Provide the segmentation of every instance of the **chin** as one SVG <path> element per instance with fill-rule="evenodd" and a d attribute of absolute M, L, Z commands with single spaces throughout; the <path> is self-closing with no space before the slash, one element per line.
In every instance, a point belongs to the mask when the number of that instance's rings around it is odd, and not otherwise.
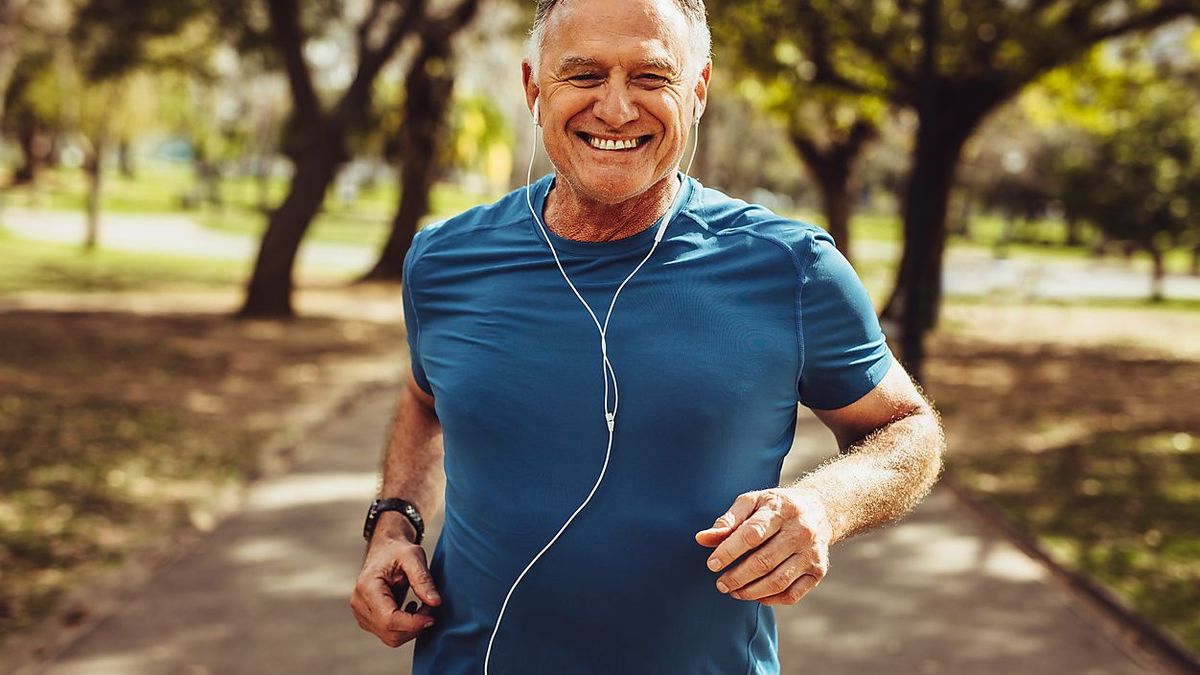
<path fill-rule="evenodd" d="M 661 176 L 655 177 L 647 173 L 643 175 L 632 175 L 626 171 L 605 175 L 607 172 L 585 176 L 581 180 L 573 181 L 572 186 L 580 193 L 597 202 L 609 204 L 619 204 L 634 198 L 644 193 L 657 183 L 662 180 Z"/>

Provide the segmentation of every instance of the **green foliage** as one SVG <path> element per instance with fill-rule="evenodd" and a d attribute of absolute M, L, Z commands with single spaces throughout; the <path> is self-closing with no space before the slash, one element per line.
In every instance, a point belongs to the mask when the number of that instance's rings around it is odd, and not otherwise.
<path fill-rule="evenodd" d="M 208 4 L 203 0 L 88 0 L 77 10 L 70 37 L 82 72 L 87 81 L 98 82 L 124 76 L 136 69 L 148 66 L 181 69 L 204 69 L 205 60 L 198 57 L 197 49 L 212 44 L 207 30 L 196 30 Z"/>
<path fill-rule="evenodd" d="M 1064 140 L 1045 149 L 1051 182 L 1067 211 L 1096 224 L 1109 238 L 1133 242 L 1156 255 L 1187 238 L 1200 238 L 1200 89 L 1200 60 L 1194 57 L 1182 67 L 1155 61 L 1146 42 L 1133 42 L 1094 51 L 1089 58 L 1074 67 L 1050 74 L 1024 103 L 1030 117 Z M 1200 32 L 1193 28 L 1191 40 Z"/>

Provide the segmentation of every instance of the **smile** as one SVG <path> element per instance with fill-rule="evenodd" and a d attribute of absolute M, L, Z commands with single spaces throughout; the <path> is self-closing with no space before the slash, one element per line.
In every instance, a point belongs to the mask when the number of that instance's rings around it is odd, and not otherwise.
<path fill-rule="evenodd" d="M 648 142 L 654 135 L 649 135 L 620 139 L 604 139 L 581 132 L 577 132 L 578 137 L 595 149 L 609 151 L 613 151 L 632 150 Z"/>

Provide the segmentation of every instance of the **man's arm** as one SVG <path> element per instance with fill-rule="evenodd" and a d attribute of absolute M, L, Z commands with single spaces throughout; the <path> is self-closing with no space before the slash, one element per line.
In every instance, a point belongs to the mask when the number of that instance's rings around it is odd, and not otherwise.
<path fill-rule="evenodd" d="M 430 607 L 442 603 L 428 570 L 424 549 L 412 543 L 417 533 L 401 513 L 388 511 L 381 514 L 367 551 L 350 603 L 360 627 L 378 636 L 386 644 L 395 648 L 412 639 L 419 631 L 433 624 Z M 383 460 L 381 496 L 402 498 L 414 504 L 427 520 L 440 508 L 445 480 L 442 464 L 443 451 L 441 426 L 434 409 L 434 399 L 419 388 L 411 376 L 399 397 Z M 411 613 L 398 606 L 410 584 L 423 605 L 418 611 Z"/>
<path fill-rule="evenodd" d="M 707 561 L 710 569 L 718 573 L 745 554 L 743 561 L 717 578 L 717 589 L 739 599 L 757 600 L 766 604 L 792 604 L 798 601 L 822 579 L 828 568 L 828 549 L 833 543 L 897 519 L 916 505 L 929 491 L 939 475 L 945 445 L 939 418 L 898 363 L 894 362 L 884 380 L 862 399 L 841 409 L 813 412 L 834 433 L 842 453 L 789 487 L 750 492 L 739 496 L 727 513 L 718 518 L 714 526 L 695 535 L 699 544 L 717 548 Z"/>

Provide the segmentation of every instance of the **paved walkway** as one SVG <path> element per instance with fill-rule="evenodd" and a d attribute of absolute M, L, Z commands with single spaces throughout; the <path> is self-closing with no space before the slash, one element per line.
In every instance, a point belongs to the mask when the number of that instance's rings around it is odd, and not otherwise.
<path fill-rule="evenodd" d="M 148 214 L 102 213 L 98 234 L 98 246 L 103 248 L 139 252 L 182 255 L 197 257 L 252 261 L 258 252 L 259 238 L 205 228 L 186 214 Z M 5 229 L 22 238 L 68 244 L 82 244 L 85 234 L 85 214 L 77 212 L 6 207 L 0 215 Z M 375 262 L 377 255 L 376 247 L 308 241 L 301 245 L 299 264 L 302 268 L 307 266 L 359 270 L 365 269 Z"/>
<path fill-rule="evenodd" d="M 189 555 L 161 572 L 124 609 L 89 632 L 44 672 L 54 675 L 158 675 L 177 674 L 267 675 L 408 674 L 412 645 L 393 651 L 357 628 L 346 602 L 362 557 L 361 519 L 375 488 L 378 454 L 393 397 L 385 392 L 371 396 L 305 444 L 294 472 L 256 484 L 244 510 L 226 521 Z M 1105 619 L 1069 595 L 1047 572 L 990 529 L 980 526 L 946 491 L 938 491 L 903 524 L 848 541 L 833 550 L 831 572 L 819 589 L 798 605 L 777 610 L 784 674 L 916 674 L 1129 675 L 1157 672 L 1121 646 Z M 788 479 L 818 462 L 833 440 L 815 419 L 804 416 L 785 469 Z"/>

